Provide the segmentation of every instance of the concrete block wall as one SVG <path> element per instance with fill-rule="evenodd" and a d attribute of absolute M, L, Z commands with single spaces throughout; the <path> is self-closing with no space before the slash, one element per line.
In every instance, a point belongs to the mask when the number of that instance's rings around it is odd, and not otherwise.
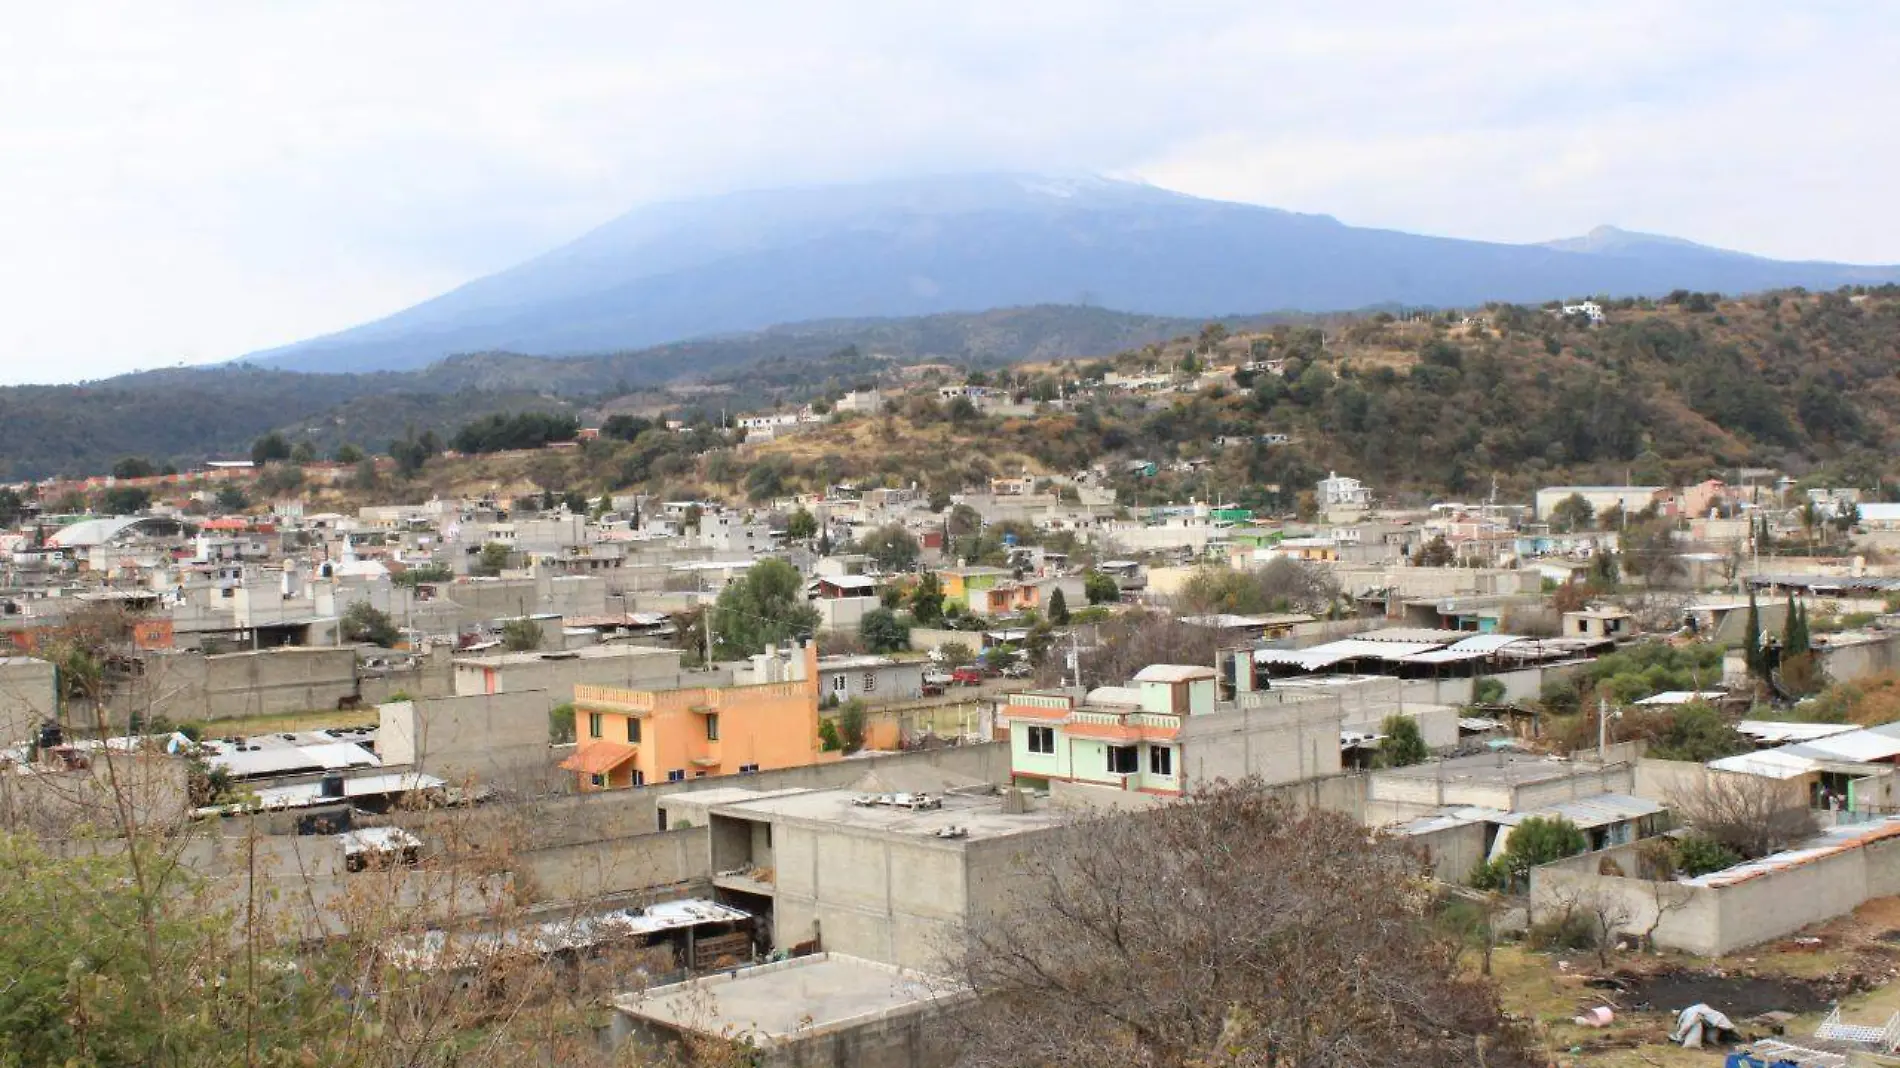
<path fill-rule="evenodd" d="M 692 827 L 577 844 L 527 850 L 514 857 L 518 891 L 525 901 L 567 902 L 597 900 L 609 896 L 673 889 L 685 890 L 711 885 L 707 827 Z"/>
<path fill-rule="evenodd" d="M 56 690 L 56 669 L 51 662 L 27 657 L 0 657 L 0 747 L 31 741 L 41 723 L 57 714 L 59 709 Z"/>

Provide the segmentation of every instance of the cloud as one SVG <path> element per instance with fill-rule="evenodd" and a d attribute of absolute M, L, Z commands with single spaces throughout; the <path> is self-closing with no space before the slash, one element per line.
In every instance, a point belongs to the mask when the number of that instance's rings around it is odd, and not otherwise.
<path fill-rule="evenodd" d="M 1900 261 L 1900 224 L 1886 208 L 1885 179 L 1900 155 L 1880 108 L 1900 87 L 1890 57 L 1900 30 L 1876 8 L 1726 4 L 1495 5 L 1037 2 L 739 4 L 416 2 L 113 4 L 78 1 L 16 11 L 0 47 L 0 193 L 0 380 L 51 380 L 234 355 L 371 319 L 548 248 L 640 202 L 743 187 L 996 167 L 1129 174 L 1185 191 L 1332 214 L 1352 223 L 1499 240 L 1540 240 L 1610 221 L 1777 256 Z"/>

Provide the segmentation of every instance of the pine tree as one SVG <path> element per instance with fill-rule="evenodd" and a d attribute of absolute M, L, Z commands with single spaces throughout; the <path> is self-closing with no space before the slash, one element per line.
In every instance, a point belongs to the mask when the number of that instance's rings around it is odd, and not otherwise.
<path fill-rule="evenodd" d="M 1788 644 L 1788 651 L 1791 656 L 1811 652 L 1811 645 L 1808 615 L 1803 603 L 1796 601 L 1791 608 L 1793 623 L 1793 633 Z"/>
<path fill-rule="evenodd" d="M 1747 673 L 1751 677 L 1761 677 L 1763 662 L 1762 658 L 1759 608 L 1755 593 L 1751 590 L 1749 596 L 1744 639 L 1744 654 Z"/>
<path fill-rule="evenodd" d="M 1799 605 L 1797 600 L 1790 598 L 1786 608 L 1780 639 L 1782 654 L 1784 658 L 1798 652 L 1796 645 Z"/>
<path fill-rule="evenodd" d="M 1050 622 L 1056 625 L 1067 625 L 1070 621 L 1070 615 L 1064 592 L 1058 587 L 1052 594 L 1048 607 L 1048 617 Z"/>

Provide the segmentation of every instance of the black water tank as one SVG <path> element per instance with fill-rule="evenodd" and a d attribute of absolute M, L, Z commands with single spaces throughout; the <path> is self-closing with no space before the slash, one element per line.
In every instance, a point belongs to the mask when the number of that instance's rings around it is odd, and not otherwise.
<path fill-rule="evenodd" d="M 39 730 L 38 747 L 42 750 L 48 750 L 61 746 L 63 742 L 63 731 L 58 721 L 49 719 L 43 722 Z"/>

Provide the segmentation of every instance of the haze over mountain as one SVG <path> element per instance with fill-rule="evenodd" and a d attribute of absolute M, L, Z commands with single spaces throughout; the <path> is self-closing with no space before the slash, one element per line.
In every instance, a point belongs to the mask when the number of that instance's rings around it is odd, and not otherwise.
<path fill-rule="evenodd" d="M 1585 236 L 1533 245 L 1498 244 L 1348 226 L 1330 217 L 1199 198 L 1145 185 L 1093 177 L 981 174 L 730 194 L 653 205 L 630 212 L 555 250 L 375 322 L 247 357 L 250 362 L 306 371 L 352 371 L 417 368 L 452 354 L 485 351 L 551 355 L 611 351 L 818 319 L 905 316 L 1041 304 L 1089 304 L 1152 315 L 1207 317 L 1276 310 L 1330 311 L 1386 304 L 1469 306 L 1492 300 L 1530 302 L 1592 294 L 1651 295 L 1681 289 L 1733 292 L 1788 286 L 1824 287 L 1900 280 L 1900 267 L 1776 261 L 1674 239 L 1601 227 Z"/>

